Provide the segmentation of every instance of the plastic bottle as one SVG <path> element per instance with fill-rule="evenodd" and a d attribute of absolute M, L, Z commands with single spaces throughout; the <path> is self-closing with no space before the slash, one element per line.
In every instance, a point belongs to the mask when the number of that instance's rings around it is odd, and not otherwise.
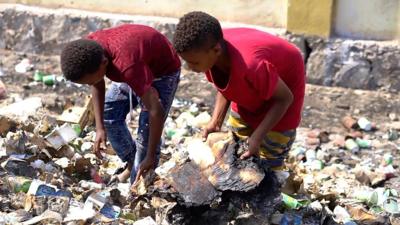
<path fill-rule="evenodd" d="M 345 145 L 346 149 L 350 150 L 352 153 L 356 153 L 358 152 L 360 148 L 356 142 L 353 140 L 355 139 L 349 138 L 345 141 Z"/>
<path fill-rule="evenodd" d="M 24 177 L 23 177 L 10 176 L 6 178 L 5 182 L 9 189 L 16 193 L 21 192 L 27 193 L 32 182 L 33 181 Z"/>
<path fill-rule="evenodd" d="M 41 82 L 43 81 L 43 77 L 46 75 L 44 73 L 38 70 L 36 70 L 34 74 L 34 78 L 33 76 L 34 81 Z"/>

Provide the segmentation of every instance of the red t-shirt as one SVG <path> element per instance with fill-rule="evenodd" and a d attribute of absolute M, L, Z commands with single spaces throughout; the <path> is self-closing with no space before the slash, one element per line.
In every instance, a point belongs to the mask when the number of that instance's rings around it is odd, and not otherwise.
<path fill-rule="evenodd" d="M 231 62 L 230 74 L 228 84 L 224 87 L 218 87 L 214 82 L 213 77 L 218 76 L 217 72 L 212 73 L 211 70 L 206 73 L 207 79 L 214 84 L 217 88 L 227 99 L 231 101 L 231 109 L 240 115 L 240 117 L 255 130 L 261 122 L 272 105 L 270 99 L 276 88 L 279 76 L 292 92 L 294 100 L 283 117 L 272 130 L 275 131 L 283 131 L 296 128 L 300 124 L 305 88 L 305 75 L 303 59 L 300 52 L 296 47 L 285 40 L 270 34 L 255 29 L 243 28 L 223 29 L 224 38 L 227 43 L 227 49 Z"/>
<path fill-rule="evenodd" d="M 90 34 L 87 38 L 96 41 L 104 48 L 105 54 L 109 61 L 108 67 L 105 75 L 110 79 L 117 82 L 124 82 L 128 84 L 138 96 L 142 96 L 151 86 L 153 79 L 161 76 L 170 74 L 177 71 L 181 66 L 179 58 L 168 39 L 156 30 L 147 26 L 130 24 L 126 24 L 112 28 L 98 31 Z"/>

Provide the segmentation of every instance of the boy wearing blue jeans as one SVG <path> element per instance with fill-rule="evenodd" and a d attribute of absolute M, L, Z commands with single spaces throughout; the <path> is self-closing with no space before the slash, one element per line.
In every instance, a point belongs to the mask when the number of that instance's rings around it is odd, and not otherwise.
<path fill-rule="evenodd" d="M 174 97 L 180 78 L 180 60 L 167 38 L 154 29 L 146 26 L 128 24 L 104 30 L 96 31 L 85 38 L 68 43 L 61 53 L 61 65 L 63 73 L 66 79 L 77 83 L 91 85 L 93 98 L 96 123 L 96 139 L 94 147 L 94 153 L 101 158 L 100 149 L 101 142 L 105 144 L 107 136 L 117 154 L 127 165 L 126 169 L 113 180 L 124 182 L 130 177 L 132 183 L 144 173 L 153 168 L 158 164 L 160 149 L 160 141 L 164 124 Z M 140 105 L 142 109 L 140 114 L 137 140 L 134 141 L 128 129 L 125 119 L 131 108 Z M 113 81 L 106 93 L 104 76 Z"/>

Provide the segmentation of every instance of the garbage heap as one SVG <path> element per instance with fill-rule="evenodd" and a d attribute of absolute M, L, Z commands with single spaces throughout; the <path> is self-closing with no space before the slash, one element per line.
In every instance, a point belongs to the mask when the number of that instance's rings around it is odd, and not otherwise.
<path fill-rule="evenodd" d="M 294 222 L 296 218 L 301 218 L 308 209 L 314 209 L 320 212 L 315 215 L 321 218 L 321 223 L 327 219 L 331 222 L 346 224 L 399 224 L 399 217 L 400 213 L 399 206 L 400 201 L 398 192 L 400 188 L 399 169 L 399 153 L 400 149 L 399 138 L 400 123 L 394 117 L 392 122 L 378 126 L 364 117 L 356 118 L 347 115 L 341 119 L 341 126 L 328 130 L 302 128 L 298 129 L 297 139 L 291 151 L 287 164 L 290 169 L 290 176 L 282 190 L 287 200 L 291 200 L 290 207 L 293 213 L 283 212 L 274 216 L 286 217 Z"/>
<path fill-rule="evenodd" d="M 39 97 L 31 97 L 0 108 L 1 131 L 0 166 L 0 223 L 9 224 L 33 224 L 64 223 L 68 224 L 99 223 L 123 224 L 135 222 L 141 224 L 141 218 L 149 216 L 158 224 L 189 224 L 219 221 L 245 220 L 253 215 L 265 215 L 259 219 L 267 220 L 281 201 L 278 180 L 268 168 L 261 167 L 257 159 L 239 160 L 239 155 L 244 151 L 242 144 L 228 133 L 216 133 L 211 135 L 206 143 L 197 138 L 200 128 L 209 121 L 210 115 L 196 104 L 175 100 L 171 117 L 166 124 L 164 146 L 161 155 L 160 165 L 155 171 L 150 172 L 133 187 L 128 183 L 106 185 L 112 175 L 119 173 L 124 166 L 109 145 L 100 161 L 92 152 L 95 135 L 91 99 L 87 98 L 83 107 L 71 106 L 58 116 L 49 115 Z M 137 126 L 137 118 L 128 119 L 134 136 Z M 140 113 L 134 110 L 133 117 L 137 117 Z"/>
<path fill-rule="evenodd" d="M 124 166 L 108 143 L 101 160 L 94 155 L 92 150 L 95 137 L 91 99 L 86 97 L 87 90 L 80 90 L 81 94 L 73 96 L 74 100 L 83 104 L 73 104 L 67 99 L 61 103 L 49 96 L 41 97 L 12 96 L 0 83 L 1 95 L 6 101 L 15 98 L 0 110 L 0 224 L 50 224 L 54 223 L 75 224 L 208 224 L 212 225 L 235 224 L 400 224 L 399 197 L 398 193 L 400 189 L 399 158 L 400 144 L 399 139 L 400 123 L 397 115 L 390 115 L 390 121 L 383 124 L 374 124 L 364 117 L 354 118 L 350 116 L 344 117 L 341 122 L 330 127 L 316 129 L 302 128 L 297 129 L 297 137 L 286 163 L 287 171 L 272 171 L 264 165 L 263 160 L 255 158 L 240 161 L 239 156 L 244 150 L 241 142 L 227 132 L 211 134 L 205 143 L 200 138 L 201 127 L 208 123 L 210 109 L 203 102 L 197 103 L 175 99 L 164 129 L 164 137 L 159 167 L 142 178 L 132 188 L 130 183 L 107 184 L 111 176 L 121 172 Z M 77 88 L 60 77 L 38 71 L 33 72 L 31 62 L 22 60 L 14 67 L 17 73 L 30 73 L 29 84 L 22 86 L 33 93 L 42 87 L 47 91 L 52 88 L 56 91 L 73 89 Z M 137 130 L 138 111 L 134 111 L 127 120 L 134 138 Z M 58 115 L 48 108 L 63 108 Z"/>
<path fill-rule="evenodd" d="M 116 206 L 115 201 L 122 196 L 128 197 L 130 184 L 120 184 L 116 187 L 106 187 L 105 182 L 122 164 L 111 149 L 106 150 L 107 160 L 99 161 L 92 152 L 93 142 L 95 134 L 91 125 L 93 121 L 93 116 L 90 97 L 86 99 L 86 103 L 82 107 L 74 106 L 68 107 L 60 116 L 50 116 L 43 106 L 41 98 L 31 97 L 0 108 L 1 137 L 0 142 L 0 213 L 0 224 L 26 224 L 69 223 L 73 224 L 88 221 L 95 223 L 100 221 L 112 222 L 119 218 L 122 205 Z"/>
<path fill-rule="evenodd" d="M 240 156 L 244 151 L 243 145 L 227 133 L 213 133 L 206 143 L 197 137 L 187 141 L 186 147 L 172 154 L 170 159 L 157 168 L 153 177 L 149 174 L 132 188 L 133 196 L 133 204 L 137 207 L 135 211 L 140 212 L 147 205 L 149 209 L 156 209 L 147 216 L 155 216 L 155 221 L 159 224 L 226 224 L 233 221 L 245 224 L 258 224 L 267 222 L 281 202 L 280 184 L 276 176 L 266 167 L 262 167 L 262 162 L 254 158 L 240 161 Z"/>

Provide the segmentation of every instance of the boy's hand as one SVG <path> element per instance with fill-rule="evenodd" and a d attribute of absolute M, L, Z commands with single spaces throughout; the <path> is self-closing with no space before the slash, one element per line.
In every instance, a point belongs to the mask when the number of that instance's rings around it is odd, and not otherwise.
<path fill-rule="evenodd" d="M 210 122 L 212 123 L 210 123 L 204 128 L 203 129 L 202 135 L 203 139 L 203 141 L 206 141 L 208 136 L 208 134 L 215 132 L 219 132 L 221 128 L 219 127 L 221 126 L 215 125 L 217 124 Z"/>
<path fill-rule="evenodd" d="M 146 156 L 144 160 L 140 163 L 139 167 L 134 184 L 136 184 L 139 180 L 139 178 L 150 170 L 154 168 L 155 164 L 155 158 L 153 157 L 148 157 Z"/>
<path fill-rule="evenodd" d="M 101 143 L 103 143 L 105 147 L 106 145 L 106 133 L 104 129 L 98 129 L 100 130 L 96 130 L 96 137 L 93 149 L 95 155 L 100 159 L 102 159 L 103 158 L 101 154 Z"/>
<path fill-rule="evenodd" d="M 247 144 L 248 144 L 246 152 L 242 154 L 240 158 L 242 159 L 246 159 L 252 156 L 259 157 L 259 150 L 261 142 L 261 139 L 250 136 L 247 140 Z"/>
<path fill-rule="evenodd" d="M 281 120 L 283 116 L 287 111 L 287 110 L 292 103 L 294 98 L 292 92 L 282 80 L 278 76 L 278 82 L 274 92 L 270 100 L 274 102 L 274 103 L 267 113 L 262 121 L 255 130 L 252 134 L 248 140 L 248 150 L 241 156 L 242 160 L 251 156 L 259 156 L 259 148 L 262 141 L 265 135 Z"/>

